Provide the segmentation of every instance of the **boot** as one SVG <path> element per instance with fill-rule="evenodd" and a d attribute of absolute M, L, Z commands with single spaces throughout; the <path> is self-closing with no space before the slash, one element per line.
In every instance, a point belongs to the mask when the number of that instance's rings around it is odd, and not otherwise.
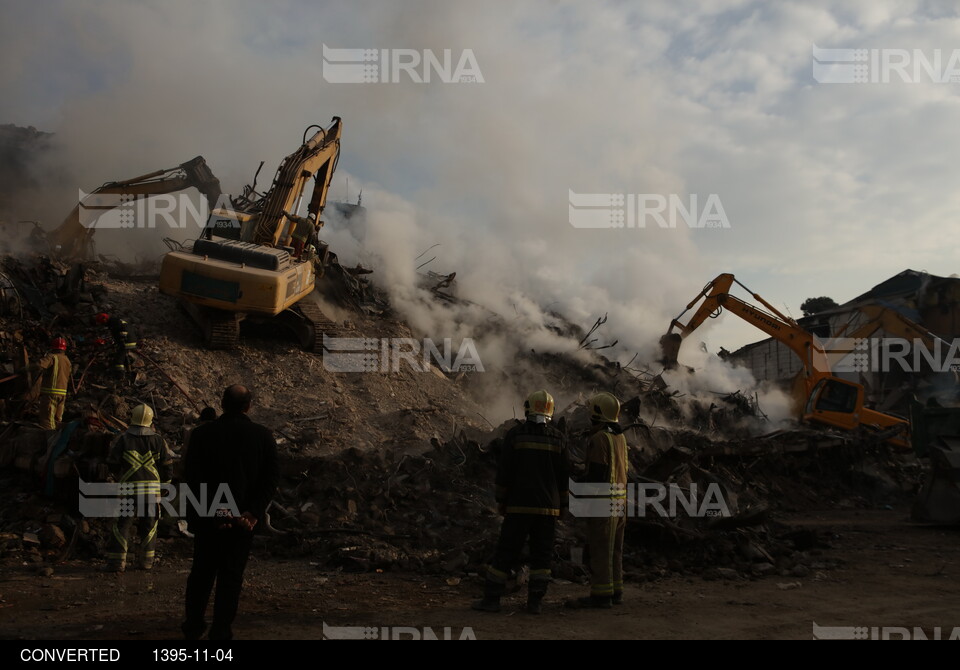
<path fill-rule="evenodd" d="M 612 606 L 612 598 L 608 596 L 588 596 L 566 601 L 565 606 L 572 609 L 610 609 Z"/>
<path fill-rule="evenodd" d="M 230 626 L 218 625 L 215 621 L 211 626 L 209 636 L 209 640 L 214 641 L 228 641 L 233 639 L 233 634 Z"/>
<path fill-rule="evenodd" d="M 623 605 L 623 591 L 615 591 L 611 600 L 612 605 Z"/>
<path fill-rule="evenodd" d="M 100 572 L 111 573 L 121 573 L 125 572 L 125 562 L 112 561 L 108 561 L 106 565 L 100 567 Z"/>
<path fill-rule="evenodd" d="M 181 631 L 183 632 L 185 640 L 191 640 L 189 641 L 199 640 L 206 631 L 207 627 L 206 623 L 203 621 L 196 621 L 192 622 L 186 620 L 181 623 Z"/>
<path fill-rule="evenodd" d="M 530 614 L 537 615 L 541 614 L 543 594 L 532 592 L 528 592 L 527 611 Z"/>
<path fill-rule="evenodd" d="M 527 612 L 531 614 L 540 614 L 541 609 L 540 604 L 547 593 L 547 587 L 550 586 L 550 579 L 541 579 L 538 574 L 527 586 Z"/>
<path fill-rule="evenodd" d="M 505 591 L 505 585 L 494 580 L 488 575 L 484 584 L 484 594 L 482 599 L 473 602 L 471 606 L 473 610 L 489 612 L 500 612 L 501 609 L 500 600 Z"/>
<path fill-rule="evenodd" d="M 481 599 L 473 602 L 471 606 L 472 609 L 477 611 L 492 612 L 496 613 L 501 611 L 500 599 L 499 596 L 492 596 L 486 595 Z"/>

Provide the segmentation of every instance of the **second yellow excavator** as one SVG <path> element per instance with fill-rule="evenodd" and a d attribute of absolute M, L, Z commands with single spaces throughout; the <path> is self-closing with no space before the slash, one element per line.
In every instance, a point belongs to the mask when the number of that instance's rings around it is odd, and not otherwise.
<path fill-rule="evenodd" d="M 910 424 L 906 419 L 866 408 L 864 386 L 836 377 L 832 374 L 828 355 L 816 337 L 802 328 L 792 319 L 782 314 L 763 298 L 746 287 L 731 274 L 722 274 L 706 285 L 701 292 L 671 324 L 670 329 L 661 339 L 665 367 L 676 368 L 680 346 L 685 338 L 710 318 L 716 318 L 725 308 L 779 341 L 792 350 L 802 360 L 802 369 L 794 383 L 793 394 L 797 415 L 803 421 L 846 430 L 864 429 L 879 439 L 902 448 L 910 448 Z M 730 293 L 734 283 L 746 290 L 764 309 L 759 308 Z M 679 320 L 702 300 L 700 306 L 685 325 Z"/>
<path fill-rule="evenodd" d="M 156 171 L 126 180 L 106 183 L 92 191 L 72 209 L 61 225 L 49 234 L 48 239 L 53 255 L 71 262 L 86 261 L 93 255 L 93 238 L 97 228 L 96 221 L 98 216 L 121 205 L 124 197 L 146 196 L 168 194 L 194 187 L 204 195 L 211 209 L 216 206 L 221 193 L 219 180 L 215 177 L 202 156 L 198 156 L 193 159 L 173 168 Z M 84 221 L 85 216 L 94 220 Z"/>
<path fill-rule="evenodd" d="M 279 319 L 296 333 L 305 349 L 321 352 L 323 334 L 334 326 L 309 296 L 314 290 L 318 266 L 310 244 L 323 223 L 321 219 L 330 185 L 339 157 L 342 125 L 340 117 L 334 117 L 329 127 L 310 126 L 305 133 L 301 146 L 281 162 L 269 191 L 259 196 L 252 185 L 240 196 L 231 200 L 232 207 L 213 209 L 202 235 L 191 248 L 172 251 L 164 256 L 161 268 L 160 291 L 177 298 L 202 329 L 207 346 L 211 348 L 230 348 L 237 343 L 240 322 L 245 319 Z M 306 216 L 298 215 L 309 179 L 315 180 Z M 306 134 L 315 127 L 320 129 L 307 140 Z"/>

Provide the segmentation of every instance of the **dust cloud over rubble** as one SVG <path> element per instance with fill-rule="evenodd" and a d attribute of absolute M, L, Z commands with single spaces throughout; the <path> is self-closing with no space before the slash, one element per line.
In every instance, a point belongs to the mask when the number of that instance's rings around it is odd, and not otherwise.
<path fill-rule="evenodd" d="M 543 387 L 557 400 L 552 422 L 569 438 L 574 476 L 583 475 L 592 394 L 605 390 L 620 398 L 633 486 L 658 486 L 677 499 L 633 499 L 626 532 L 625 579 L 636 590 L 680 580 L 741 585 L 765 582 L 784 592 L 843 580 L 858 560 L 842 550 L 846 531 L 810 521 L 825 509 L 854 515 L 912 510 L 916 521 L 958 524 L 956 375 L 942 374 L 925 382 L 854 375 L 863 409 L 890 410 L 894 428 L 857 424 L 850 431 L 802 420 L 791 386 L 798 370 L 782 373 L 783 341 L 768 340 L 731 355 L 712 343 L 717 330 L 737 323 L 731 316 L 707 321 L 686 339 L 677 365 L 669 365 L 660 338 L 697 290 L 732 257 L 768 272 L 783 260 L 730 249 L 710 230 L 579 231 L 564 218 L 567 193 L 625 191 L 673 194 L 710 193 L 727 177 L 703 173 L 718 149 L 711 136 L 686 144 L 684 128 L 701 128 L 718 92 L 670 105 L 669 73 L 645 73 L 626 63 L 604 66 L 619 40 L 635 38 L 604 12 L 563 46 L 530 34 L 531 52 L 486 59 L 502 40 L 497 19 L 482 9 L 428 4 L 422 20 L 404 22 L 401 9 L 364 7 L 361 30 L 345 6 L 326 8 L 350 46 L 408 44 L 440 51 L 451 42 L 474 47 L 491 88 L 462 86 L 458 97 L 438 86 L 321 87 L 319 70 L 288 88 L 277 71 L 304 72 L 300 49 L 269 47 L 281 32 L 288 46 L 317 40 L 302 32 L 286 35 L 269 9 L 245 4 L 244 18 L 211 2 L 190 14 L 162 6 L 71 9 L 29 39 L 4 32 L 28 63 L 42 58 L 37 48 L 72 22 L 84 27 L 76 69 L 96 65 L 99 76 L 87 87 L 60 86 L 46 119 L 11 95 L 11 124 L 0 127 L 0 541 L 0 565 L 41 582 L 90 571 L 104 561 L 111 520 L 85 517 L 78 508 L 79 483 L 106 481 L 108 447 L 141 402 L 155 409 L 157 429 L 181 459 L 203 407 L 217 407 L 224 387 L 241 381 L 255 389 L 253 418 L 272 430 L 280 450 L 281 481 L 257 540 L 257 554 L 272 565 L 298 560 L 323 581 L 350 576 L 406 575 L 435 580 L 464 602 L 482 583 L 501 523 L 493 482 L 505 434 L 523 418 L 523 399 Z M 80 191 L 170 167 L 202 154 L 232 200 L 266 193 L 280 160 L 334 114 L 344 117 L 343 149 L 316 238 L 307 238 L 305 257 L 292 241 L 266 244 L 284 262 L 309 263 L 318 280 L 298 312 L 323 348 L 267 319 L 239 321 L 236 346 L 208 348 L 216 335 L 194 327 L 187 304 L 158 289 L 161 260 L 170 251 L 188 253 L 207 218 L 177 213 L 175 228 L 155 219 L 134 230 L 97 230 L 90 257 L 68 259 L 53 240 Z M 945 340 L 958 337 L 956 279 L 908 271 L 864 295 L 871 306 L 891 304 Z M 34 368 L 56 336 L 64 338 L 73 366 L 62 424 L 45 431 L 38 405 L 42 392 Z M 550 568 L 558 585 L 589 584 L 586 532 L 579 519 L 561 519 Z M 192 550 L 185 522 L 169 516 L 161 520 L 158 569 L 173 571 L 184 565 Z M 377 342 L 366 372 L 339 370 L 325 337 Z M 723 195 L 735 224 L 761 236 L 749 206 L 764 182 L 757 177 Z M 126 376 L 116 376 L 113 336 L 95 314 L 125 318 L 136 344 Z M 855 299 L 816 321 L 782 320 L 797 332 L 843 334 L 843 320 L 863 307 Z M 530 53 L 545 65 L 535 81 L 508 75 Z M 427 341 L 450 353 L 452 365 L 427 360 Z M 0 76 L 14 90 L 29 88 L 8 63 Z M 796 146 L 777 146 L 771 162 L 797 160 Z M 224 113 L 196 113 L 220 108 L 240 90 L 247 102 Z M 598 43 L 582 60 L 560 62 L 562 53 Z M 836 283 L 837 298 L 867 289 L 863 286 Z M 784 199 L 779 210 L 820 220 Z M 530 574 L 518 565 L 509 586 L 522 586 Z M 526 4 L 516 10 L 520 26 L 537 12 Z M 913 429 L 915 449 L 894 443 Z M 202 197 L 190 189 L 191 211 L 202 210 Z M 818 184 L 797 186 L 811 202 Z M 180 35 L 183 49 L 169 49 L 169 34 Z M 742 133 L 743 117 L 724 121 Z M 31 12 L 10 7 L 11 20 Z M 567 80 L 584 82 L 571 96 Z"/>
<path fill-rule="evenodd" d="M 623 363 L 639 352 L 641 360 L 652 360 L 664 325 L 704 278 L 695 275 L 705 264 L 687 229 L 644 231 L 627 245 L 610 237 L 576 230 L 547 212 L 564 211 L 567 188 L 580 184 L 583 190 L 604 190 L 629 178 L 630 185 L 651 192 L 680 192 L 693 187 L 655 167 L 650 145 L 664 143 L 663 134 L 636 122 L 655 113 L 631 100 L 629 88 L 618 91 L 620 101 L 632 114 L 607 120 L 607 131 L 632 137 L 630 152 L 609 147 L 608 184 L 574 158 L 589 143 L 585 137 L 569 148 L 553 141 L 595 109 L 588 91 L 572 99 L 547 100 L 564 113 L 547 119 L 521 109 L 518 117 L 491 112 L 506 92 L 477 86 L 464 97 L 391 86 L 343 90 L 325 89 L 323 108 L 346 118 L 346 150 L 330 198 L 353 201 L 362 190 L 369 213 L 369 233 L 355 255 L 333 230 L 323 236 L 347 261 L 375 254 L 378 270 L 372 279 L 391 294 L 392 304 L 417 333 L 438 338 L 477 337 L 483 359 L 502 369 L 520 351 L 575 353 L 577 340 L 557 335 L 554 312 L 585 329 L 606 312 L 611 318 L 601 335 L 606 342 L 620 342 L 614 353 Z M 74 19 L 92 27 L 116 57 L 123 53 L 126 72 L 103 88 L 70 98 L 52 126 L 54 150 L 37 169 L 42 175 L 55 165 L 61 177 L 46 187 L 41 210 L 29 213 L 51 229 L 74 204 L 78 190 L 176 165 L 199 153 L 205 156 L 227 192 L 237 194 L 263 160 L 261 187 L 306 124 L 327 119 L 305 119 L 298 110 L 318 108 L 312 86 L 283 94 L 286 104 L 279 111 L 265 92 L 228 116 L 188 114 L 193 106 L 215 105 L 224 91 L 244 88 L 244 80 L 273 81 L 273 73 L 291 66 L 293 55 L 248 53 L 245 45 L 229 44 L 243 64 L 227 71 L 192 48 L 166 55 L 162 69 L 153 54 L 164 52 L 164 29 L 212 45 L 217 40 L 201 26 L 220 24 L 225 36 L 252 17 L 227 16 L 208 5 L 190 15 L 160 7 L 135 9 L 122 7 L 96 8 Z M 476 51 L 499 40 L 499 29 L 483 11 L 434 5 L 408 39 L 427 48 L 456 36 L 477 42 Z M 156 263 L 167 249 L 161 238 L 193 239 L 202 222 L 190 221 L 179 231 L 160 223 L 131 240 L 120 231 L 100 230 L 97 251 L 126 264 Z M 456 275 L 459 296 L 480 306 L 475 310 L 423 301 L 416 267 L 436 256 L 423 270 Z M 437 181 L 422 183 L 404 197 L 386 187 L 384 167 L 356 178 L 353 166 L 368 168 L 368 152 L 375 152 L 384 166 L 406 166 L 413 173 L 435 171 Z M 369 107 L 391 109 L 394 116 L 429 114 L 444 126 L 433 133 L 358 122 Z M 380 8 L 370 14 L 372 32 L 364 38 L 392 42 L 391 27 L 405 10 Z M 727 378 L 723 366 L 716 366 L 702 391 L 755 390 L 748 380 Z M 590 72 L 591 87 L 607 96 L 618 89 L 616 73 L 583 64 Z M 475 337 L 491 318 L 488 309 L 511 325 L 502 333 Z M 543 152 L 522 151 L 532 131 L 542 138 Z M 524 96 L 522 82 L 514 82 L 508 95 Z M 162 123 L 151 116 L 154 109 L 168 109 Z M 500 419 L 513 414 L 504 404 L 495 412 Z M 541 199 L 555 190 L 560 203 Z M 268 23 L 264 9 L 250 9 Z M 170 109 L 172 100 L 192 103 Z M 328 20 L 344 20 L 339 9 Z M 503 68 L 488 59 L 487 68 Z M 457 166 L 437 172 L 437 165 Z M 468 135 L 454 129 L 472 128 Z"/>

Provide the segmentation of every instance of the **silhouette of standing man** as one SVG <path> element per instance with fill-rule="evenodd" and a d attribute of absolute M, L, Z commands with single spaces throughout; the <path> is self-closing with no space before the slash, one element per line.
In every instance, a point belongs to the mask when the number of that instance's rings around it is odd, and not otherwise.
<path fill-rule="evenodd" d="M 218 510 L 214 515 L 203 515 L 191 505 L 187 518 L 190 530 L 195 534 L 193 564 L 187 583 L 185 608 L 186 616 L 181 628 L 187 640 L 198 640 L 206 630 L 205 611 L 215 582 L 214 614 L 209 640 L 232 640 L 232 624 L 236 616 L 245 568 L 252 544 L 253 532 L 277 488 L 278 474 L 276 443 L 269 429 L 252 421 L 247 415 L 252 404 L 252 393 L 244 385 L 232 385 L 223 392 L 221 417 L 196 427 L 191 434 L 185 460 L 184 477 L 196 500 L 203 500 L 202 490 L 205 486 L 207 503 L 220 499 L 216 491 L 225 484 L 240 516 L 226 510 Z"/>

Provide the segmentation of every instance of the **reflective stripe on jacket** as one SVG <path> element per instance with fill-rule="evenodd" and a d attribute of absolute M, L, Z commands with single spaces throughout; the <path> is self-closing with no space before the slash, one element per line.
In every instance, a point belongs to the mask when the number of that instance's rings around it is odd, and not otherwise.
<path fill-rule="evenodd" d="M 496 500 L 506 506 L 506 514 L 528 514 L 550 516 L 559 516 L 562 508 L 566 507 L 568 495 L 568 473 L 566 440 L 563 433 L 551 425 L 527 421 L 510 430 L 504 439 L 498 466 Z"/>
<path fill-rule="evenodd" d="M 39 366 L 42 371 L 41 393 L 62 396 L 66 395 L 71 373 L 71 363 L 68 357 L 60 352 L 54 352 L 46 355 L 40 362 Z"/>
<path fill-rule="evenodd" d="M 150 428 L 131 426 L 127 431 L 116 438 L 112 446 L 108 462 L 119 470 L 118 483 L 134 485 L 125 493 L 159 493 L 159 483 L 169 481 L 169 471 L 175 456 L 161 436 Z M 151 484 L 155 486 L 145 486 Z"/>

